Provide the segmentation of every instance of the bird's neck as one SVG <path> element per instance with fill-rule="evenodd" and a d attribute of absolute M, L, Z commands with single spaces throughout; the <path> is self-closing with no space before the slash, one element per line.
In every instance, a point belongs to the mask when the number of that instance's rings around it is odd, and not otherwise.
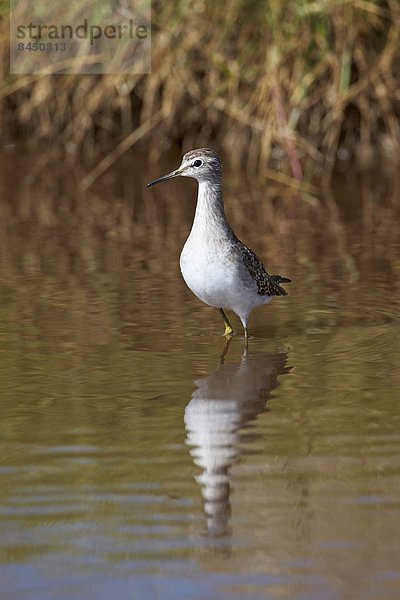
<path fill-rule="evenodd" d="M 196 211 L 192 228 L 192 232 L 200 232 L 208 237 L 211 235 L 217 235 L 222 236 L 230 233 L 231 229 L 227 221 L 224 209 L 222 186 L 221 182 L 199 182 Z"/>

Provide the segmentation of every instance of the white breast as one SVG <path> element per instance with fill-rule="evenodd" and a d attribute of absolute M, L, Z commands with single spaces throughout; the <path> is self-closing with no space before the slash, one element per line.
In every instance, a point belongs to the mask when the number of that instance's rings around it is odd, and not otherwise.
<path fill-rule="evenodd" d="M 256 306 L 269 302 L 269 297 L 257 295 L 257 286 L 245 269 L 243 265 L 237 262 L 237 255 L 233 256 L 219 248 L 214 248 L 214 252 L 211 252 L 207 244 L 199 244 L 198 240 L 189 237 L 180 256 L 180 266 L 183 277 L 187 285 L 196 296 L 207 304 L 214 307 L 233 310 L 240 316 L 245 316 Z"/>
<path fill-rule="evenodd" d="M 257 285 L 245 266 L 235 243 L 235 237 L 227 222 L 223 207 L 222 192 L 214 190 L 212 185 L 205 182 L 199 184 L 198 200 L 192 229 L 180 256 L 180 266 L 183 277 L 187 285 L 200 300 L 213 307 L 232 310 L 238 314 L 245 326 L 249 315 L 253 308 L 270 301 L 269 297 L 258 294 Z"/>
<path fill-rule="evenodd" d="M 226 304 L 229 290 L 233 285 L 229 271 L 220 256 L 213 256 L 207 248 L 201 247 L 194 243 L 189 237 L 183 249 L 180 259 L 180 266 L 183 277 L 187 285 L 195 295 L 208 305 L 223 308 L 229 308 Z"/>

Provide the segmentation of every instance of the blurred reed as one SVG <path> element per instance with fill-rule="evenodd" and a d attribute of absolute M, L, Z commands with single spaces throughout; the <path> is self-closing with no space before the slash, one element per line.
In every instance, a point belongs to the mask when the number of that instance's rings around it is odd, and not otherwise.
<path fill-rule="evenodd" d="M 199 0 L 188 3 L 177 0 L 171 2 L 153 1 L 152 75 L 109 76 L 39 75 L 9 76 L 8 71 L 8 30 L 7 7 L 1 3 L 0 63 L 1 67 L 0 110 L 3 144 L 11 143 L 20 138 L 43 144 L 49 157 L 65 155 L 74 159 L 79 154 L 91 163 L 104 159 L 86 180 L 86 188 L 124 152 L 133 145 L 142 144 L 153 162 L 172 145 L 186 149 L 209 144 L 222 151 L 233 167 L 245 166 L 249 174 L 269 177 L 277 167 L 293 182 L 330 176 L 337 157 L 354 155 L 364 164 L 380 155 L 389 160 L 398 161 L 400 141 L 400 44 L 400 5 L 398 0 L 317 0 L 313 2 L 302 0 L 233 0 L 210 3 Z"/>

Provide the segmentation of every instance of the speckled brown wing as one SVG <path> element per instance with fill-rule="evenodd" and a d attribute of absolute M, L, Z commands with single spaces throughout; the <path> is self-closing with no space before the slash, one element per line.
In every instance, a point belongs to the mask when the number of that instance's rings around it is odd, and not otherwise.
<path fill-rule="evenodd" d="M 290 282 L 290 279 L 277 275 L 269 275 L 266 270 L 262 262 L 254 252 L 240 242 L 240 247 L 239 249 L 242 256 L 243 262 L 249 273 L 257 284 L 258 292 L 259 295 L 277 296 L 284 296 L 288 294 L 286 290 L 278 284 L 281 283 Z"/>

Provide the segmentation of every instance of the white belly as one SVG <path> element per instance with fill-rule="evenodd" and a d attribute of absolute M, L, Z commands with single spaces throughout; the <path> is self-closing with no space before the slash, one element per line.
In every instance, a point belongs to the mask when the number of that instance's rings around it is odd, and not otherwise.
<path fill-rule="evenodd" d="M 241 317 L 246 317 L 257 306 L 268 303 L 271 299 L 267 296 L 258 295 L 256 282 L 250 276 L 244 266 L 237 261 L 237 255 L 223 254 L 219 252 L 210 253 L 205 247 L 200 248 L 196 243 L 192 245 L 190 236 L 183 249 L 180 259 L 180 266 L 183 277 L 187 285 L 196 296 L 208 305 L 218 308 L 231 309 Z"/>

